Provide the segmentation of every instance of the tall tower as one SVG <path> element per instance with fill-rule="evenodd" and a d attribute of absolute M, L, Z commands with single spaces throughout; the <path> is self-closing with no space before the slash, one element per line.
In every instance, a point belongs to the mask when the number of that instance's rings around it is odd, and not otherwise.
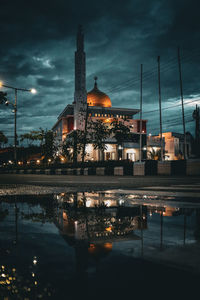
<path fill-rule="evenodd" d="M 75 83 L 74 104 L 74 129 L 84 130 L 85 124 L 85 120 L 87 104 L 87 100 L 86 81 L 86 68 L 84 46 L 84 35 L 82 29 L 83 28 L 79 24 L 79 26 L 77 34 L 77 49 L 75 53 Z"/>

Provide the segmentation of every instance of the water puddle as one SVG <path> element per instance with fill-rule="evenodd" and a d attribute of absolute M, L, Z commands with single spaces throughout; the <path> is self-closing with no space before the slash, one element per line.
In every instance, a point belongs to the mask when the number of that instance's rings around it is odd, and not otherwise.
<path fill-rule="evenodd" d="M 81 193 L 63 193 L 52 195 L 6 196 L 0 198 L 0 299 L 77 299 L 93 298 L 100 299 L 105 298 L 116 299 L 131 291 L 133 283 L 139 288 L 150 287 L 154 284 L 164 288 L 165 279 L 172 286 L 182 284 L 187 281 L 188 289 L 199 280 L 200 264 L 199 252 L 200 248 L 200 206 L 197 202 L 193 203 L 183 201 L 168 197 L 162 200 L 157 196 L 138 196 L 130 192 L 126 194 L 108 191 L 107 192 Z M 149 295 L 145 289 L 141 295 Z"/>

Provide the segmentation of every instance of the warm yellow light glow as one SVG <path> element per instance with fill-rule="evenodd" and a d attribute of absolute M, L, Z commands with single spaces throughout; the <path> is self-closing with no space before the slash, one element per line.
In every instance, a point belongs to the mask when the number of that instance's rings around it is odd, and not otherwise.
<path fill-rule="evenodd" d="M 40 162 L 40 160 L 35 161 L 37 162 L 38 165 Z"/>
<path fill-rule="evenodd" d="M 3 85 L 3 82 L 0 81 L 0 89 Z"/>
<path fill-rule="evenodd" d="M 36 89 L 33 88 L 30 90 L 32 94 L 36 94 L 37 93 Z"/>
<path fill-rule="evenodd" d="M 111 227 L 107 227 L 106 230 L 106 231 L 111 232 L 112 230 L 112 228 Z"/>
<path fill-rule="evenodd" d="M 51 159 L 48 159 L 48 162 L 51 162 Z"/>

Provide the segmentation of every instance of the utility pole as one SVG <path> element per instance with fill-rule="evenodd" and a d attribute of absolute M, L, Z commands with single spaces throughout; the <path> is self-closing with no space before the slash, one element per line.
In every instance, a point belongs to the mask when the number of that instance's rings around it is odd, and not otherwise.
<path fill-rule="evenodd" d="M 195 120 L 196 125 L 195 126 L 195 137 L 196 141 L 198 141 L 200 136 L 199 127 L 199 122 L 200 116 L 199 112 L 199 108 L 196 104 L 196 108 L 193 112 L 193 117 Z"/>
<path fill-rule="evenodd" d="M 142 91 L 143 85 L 142 87 L 143 81 L 143 66 L 141 63 L 141 76 L 140 91 L 140 147 L 139 158 L 140 163 L 142 159 Z"/>
<path fill-rule="evenodd" d="M 14 111 L 14 161 L 16 165 L 17 163 L 17 90 L 15 87 L 15 96 Z"/>
<path fill-rule="evenodd" d="M 198 106 L 196 104 L 196 108 L 193 112 L 193 115 L 192 115 L 195 120 L 195 152 L 199 157 L 200 153 L 199 153 L 200 151 L 200 129 L 199 125 L 200 119 L 200 111 Z"/>
<path fill-rule="evenodd" d="M 158 84 L 159 100 L 159 106 L 160 122 L 160 139 L 161 155 L 161 161 L 163 161 L 163 147 L 162 132 L 162 114 L 161 99 L 161 91 L 160 76 L 160 57 L 159 55 L 157 60 L 158 64 Z"/>
<path fill-rule="evenodd" d="M 84 163 L 85 153 L 86 144 L 87 136 L 87 131 L 88 115 L 88 104 L 86 104 L 86 110 L 85 121 L 84 136 L 83 146 L 82 157 L 82 164 Z M 83 168 L 83 165 L 82 166 Z"/>
<path fill-rule="evenodd" d="M 180 53 L 180 49 L 178 46 L 178 62 L 179 72 L 180 88 L 181 101 L 182 107 L 182 117 L 183 125 L 184 141 L 184 159 L 187 159 L 187 143 L 186 138 L 185 121 L 184 109 L 183 94 L 182 78 L 181 65 Z"/>

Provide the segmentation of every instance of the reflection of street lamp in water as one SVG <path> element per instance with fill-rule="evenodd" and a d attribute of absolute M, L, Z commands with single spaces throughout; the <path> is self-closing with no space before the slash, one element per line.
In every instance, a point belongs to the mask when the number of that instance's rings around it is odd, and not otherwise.
<path fill-rule="evenodd" d="M 17 244 L 18 242 L 18 212 L 19 210 L 16 203 L 16 198 L 15 201 L 14 207 L 15 211 L 15 239 L 14 244 Z"/>

